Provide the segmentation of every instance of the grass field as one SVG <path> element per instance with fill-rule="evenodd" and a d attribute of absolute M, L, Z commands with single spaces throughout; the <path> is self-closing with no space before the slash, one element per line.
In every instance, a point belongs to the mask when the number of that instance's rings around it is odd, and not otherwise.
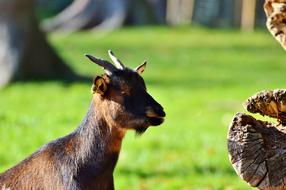
<path fill-rule="evenodd" d="M 144 77 L 149 91 L 165 108 L 167 115 L 166 121 L 162 126 L 151 128 L 141 137 L 136 137 L 133 132 L 129 132 L 124 140 L 121 155 L 115 171 L 115 184 L 117 189 L 132 190 L 136 189 L 147 190 L 234 190 L 252 189 L 235 174 L 228 160 L 226 138 L 228 125 L 235 113 L 243 111 L 242 102 L 248 97 L 256 92 L 265 89 L 286 88 L 286 80 L 285 74 L 286 66 L 286 54 L 268 32 L 242 33 L 235 31 L 223 31 L 206 29 L 190 28 L 173 29 L 152 27 L 152 28 L 128 28 L 105 34 L 79 33 L 68 35 L 58 34 L 49 36 L 51 42 L 65 60 L 79 73 L 90 76 L 101 74 L 102 70 L 87 60 L 82 54 L 90 53 L 100 57 L 107 58 L 107 50 L 112 49 L 123 62 L 131 67 L 135 67 L 145 59 L 149 61 Z M 77 127 L 88 108 L 91 97 L 90 91 L 91 83 L 77 83 L 67 84 L 55 81 L 15 83 L 0 91 L 0 172 L 17 163 L 45 143 L 68 133 Z"/>

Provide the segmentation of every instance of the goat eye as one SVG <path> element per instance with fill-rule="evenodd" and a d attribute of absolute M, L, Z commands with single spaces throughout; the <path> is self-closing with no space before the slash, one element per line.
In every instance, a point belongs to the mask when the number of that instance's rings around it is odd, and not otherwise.
<path fill-rule="evenodd" d="M 126 91 L 121 91 L 121 95 L 126 96 L 130 96 L 131 95 L 130 92 Z"/>

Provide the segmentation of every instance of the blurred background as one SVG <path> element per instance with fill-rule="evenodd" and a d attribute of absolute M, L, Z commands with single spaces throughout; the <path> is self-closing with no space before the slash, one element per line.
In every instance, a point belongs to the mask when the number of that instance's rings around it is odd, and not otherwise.
<path fill-rule="evenodd" d="M 229 190 L 252 189 L 236 175 L 228 159 L 226 137 L 228 126 L 236 112 L 244 112 L 242 104 L 248 97 L 258 91 L 266 89 L 285 88 L 285 52 L 266 29 L 263 8 L 264 1 L 248 0 L 37 0 L 0 0 L 0 84 L 1 88 L 0 93 L 0 173 L 16 164 L 47 142 L 68 134 L 76 128 L 87 111 L 91 98 L 90 90 L 93 76 L 104 73 L 101 69 L 88 61 L 84 56 L 85 53 L 108 59 L 107 50 L 111 48 L 123 62 L 130 67 L 135 67 L 144 60 L 148 60 L 147 70 L 143 74 L 149 93 L 165 107 L 167 115 L 166 121 L 162 126 L 151 128 L 142 136 L 137 137 L 130 131 L 124 140 L 119 160 L 115 172 L 115 183 L 116 189 L 132 190 L 136 189 L 143 190 Z"/>

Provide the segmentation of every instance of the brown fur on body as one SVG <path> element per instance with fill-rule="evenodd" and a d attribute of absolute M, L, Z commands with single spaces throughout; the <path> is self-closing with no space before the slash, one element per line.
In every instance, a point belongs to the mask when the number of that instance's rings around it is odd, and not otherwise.
<path fill-rule="evenodd" d="M 67 136 L 52 142 L 44 146 L 39 150 L 28 158 L 16 166 L 8 170 L 4 173 L 0 175 L 0 187 L 12 190 L 25 189 L 110 189 L 114 189 L 113 184 L 113 178 L 112 174 L 116 164 L 125 130 L 110 126 L 102 114 L 98 111 L 93 101 L 87 114 L 79 128 L 71 134 Z"/>

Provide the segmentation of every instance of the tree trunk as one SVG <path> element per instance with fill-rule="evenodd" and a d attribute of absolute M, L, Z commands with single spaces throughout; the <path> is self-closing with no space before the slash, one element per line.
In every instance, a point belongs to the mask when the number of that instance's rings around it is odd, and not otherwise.
<path fill-rule="evenodd" d="M 75 75 L 71 69 L 66 66 L 46 40 L 45 35 L 39 30 L 34 8 L 34 0 L 0 0 L 0 86 L 2 86 L 14 79 L 24 79 L 47 78 L 55 77 L 64 78 L 73 78 Z"/>
<path fill-rule="evenodd" d="M 94 0 L 74 0 L 73 3 L 56 16 L 43 22 L 42 27 L 45 31 L 61 31 L 72 32 L 84 29 L 91 29 L 95 31 L 102 30 L 112 30 L 120 27 L 124 24 L 128 22 L 134 24 L 148 24 L 152 23 L 160 22 L 159 18 L 156 19 L 155 11 L 160 8 L 155 4 L 160 2 L 160 0 Z"/>
<path fill-rule="evenodd" d="M 97 0 L 74 0 L 70 5 L 57 15 L 54 17 L 43 22 L 42 27 L 44 30 L 49 32 L 58 30 L 73 31 L 79 30 L 85 28 L 91 21 L 95 16 L 96 18 L 96 10 L 98 9 L 98 5 Z"/>
<path fill-rule="evenodd" d="M 193 10 L 195 1 L 193 0 L 167 0 L 167 10 L 166 19 L 168 24 L 174 25 L 178 25 L 187 24 L 191 23 L 193 14 Z"/>
<path fill-rule="evenodd" d="M 94 27 L 94 25 L 96 29 L 107 29 L 107 30 L 116 28 L 122 26 L 125 20 L 127 12 L 127 1 L 125 0 L 74 0 L 73 3 L 56 16 L 43 22 L 42 28 L 46 31 L 66 31 L 71 32 Z"/>
<path fill-rule="evenodd" d="M 237 174 L 250 185 L 258 188 L 262 190 L 286 190 L 286 130 L 285 126 L 286 120 L 286 90 L 276 90 L 274 91 L 263 91 L 248 99 L 246 103 L 246 107 L 249 112 L 257 113 L 278 119 L 279 123 L 274 123 L 258 120 L 249 115 L 240 113 L 236 114 L 229 128 L 228 135 L 228 148 L 230 160 Z"/>
<path fill-rule="evenodd" d="M 241 22 L 241 30 L 246 32 L 253 31 L 255 26 L 256 10 L 256 0 L 242 0 L 242 5 Z"/>

